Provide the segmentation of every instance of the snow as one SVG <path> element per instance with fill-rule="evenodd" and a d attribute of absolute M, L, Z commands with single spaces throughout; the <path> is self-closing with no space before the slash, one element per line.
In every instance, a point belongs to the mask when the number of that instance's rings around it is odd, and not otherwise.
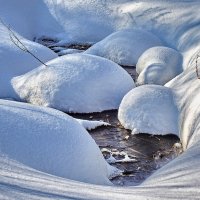
<path fill-rule="evenodd" d="M 127 29 L 116 32 L 115 32 L 110 35 L 101 41 L 97 43 L 84 52 L 85 53 L 99 56 L 104 57 L 117 63 L 121 65 L 128 66 L 135 66 L 138 60 L 138 59 L 143 52 L 149 48 L 155 46 L 162 45 L 162 43 L 159 38 L 156 37 L 156 36 L 149 32 L 143 30 L 135 29 Z"/>
<path fill-rule="evenodd" d="M 179 135 L 178 126 L 178 110 L 173 100 L 173 93 L 170 89 L 163 86 L 153 85 L 145 85 L 133 89 L 124 97 L 120 105 L 118 114 L 118 118 L 121 124 L 126 128 L 132 130 L 132 134 L 145 133 L 160 135 L 171 134 Z"/>
<path fill-rule="evenodd" d="M 96 184 L 111 184 L 108 179 L 108 175 L 107 164 L 95 142 L 88 133 L 76 120 L 64 113 L 48 108 L 38 107 L 23 103 L 19 103 L 5 100 L 0 100 L 0 156 L 15 160 L 36 170 L 61 177 Z"/>
<path fill-rule="evenodd" d="M 10 82 L 13 77 L 21 75 L 41 65 L 42 64 L 28 53 L 25 52 L 20 49 L 13 43 L 12 42 L 10 38 L 10 34 L 6 27 L 5 28 L 1 22 L 0 23 L 0 33 L 1 37 L 0 44 L 0 74 L 3 74 L 3 76 L 0 76 L 0 98 L 12 98 L 17 99 L 19 100 L 17 95 L 15 93 L 10 83 Z M 24 38 L 16 33 L 17 37 L 19 37 L 21 42 L 27 47 L 29 51 L 30 51 L 44 62 L 45 62 L 52 59 L 57 57 L 57 55 L 50 50 L 43 46 L 34 42 L 28 40 Z"/>
<path fill-rule="evenodd" d="M 139 85 L 146 84 L 154 84 L 163 85 L 172 79 L 183 71 L 182 66 L 182 55 L 177 51 L 171 48 L 160 46 L 158 47 L 153 47 L 145 51 L 140 57 L 138 61 L 136 66 L 136 70 L 139 75 L 137 82 Z"/>
<path fill-rule="evenodd" d="M 103 39 L 113 32 L 128 28 L 138 28 L 146 30 L 158 36 L 166 46 L 175 49 L 183 55 L 183 66 L 184 72 L 174 79 L 165 85 L 173 94 L 173 100 L 178 108 L 179 112 L 179 117 L 178 121 L 179 129 L 179 133 L 185 152 L 177 158 L 158 170 L 143 183 L 136 187 L 123 188 L 119 187 L 106 187 L 93 185 L 62 178 L 38 171 L 1 154 L 0 159 L 0 199 L 87 199 L 136 199 L 140 200 L 147 199 L 198 199 L 200 195 L 199 185 L 200 169 L 199 170 L 200 159 L 199 152 L 200 144 L 199 140 L 200 126 L 199 93 L 200 83 L 195 74 L 195 58 L 199 52 L 200 39 L 199 28 L 199 23 L 200 19 L 199 10 L 200 4 L 199 0 L 161 1 L 154 0 L 150 1 L 142 0 L 138 1 L 124 0 L 112 0 L 108 1 L 96 0 L 80 0 L 68 1 L 36 0 L 32 1 L 22 0 L 0 0 L 0 13 L 2 19 L 8 24 L 31 45 L 34 44 L 33 50 L 37 46 L 42 52 L 38 54 L 42 60 L 46 61 L 56 57 L 51 51 L 39 45 L 32 42 L 35 37 L 36 41 L 43 36 L 57 39 L 60 44 L 75 42 L 97 42 Z M 20 68 L 15 66 L 19 66 L 32 67 L 28 71 L 38 66 L 38 63 L 31 65 L 34 61 L 10 43 L 8 35 L 2 26 L 0 25 L 2 43 L 0 45 L 0 63 L 7 71 L 0 72 L 0 76 L 1 80 L 8 80 L 2 88 L 2 83 L 0 83 L 0 93 L 5 87 L 7 89 L 2 96 L 9 98 L 15 96 L 11 90 L 9 80 L 14 76 L 20 75 L 22 71 L 7 78 L 7 73 L 11 70 Z M 55 136 L 54 127 L 64 131 L 68 130 L 65 123 L 55 126 L 55 121 L 57 121 L 57 114 L 54 113 L 49 116 L 51 124 L 49 125 L 51 129 L 45 129 L 44 134 L 51 133 Z M 8 115 L 2 115 L 0 127 L 7 123 Z M 19 123 L 12 123 L 12 131 L 19 127 Z M 28 108 L 28 116 L 32 116 L 32 111 Z M 44 112 L 36 114 L 40 115 L 39 120 L 43 117 Z M 21 124 L 25 129 L 25 123 L 21 120 Z M 57 141 L 59 134 L 53 138 Z M 88 148 L 87 144 L 83 150 Z M 13 66 L 6 68 L 5 66 Z M 4 143 L 0 140 L 0 144 Z M 18 60 L 14 55 L 17 55 Z M 6 58 L 6 51 L 8 54 Z M 22 74 L 27 72 L 23 71 Z"/>
<path fill-rule="evenodd" d="M 191 62 L 186 70 L 181 74 L 177 77 L 165 85 L 168 87 L 172 88 L 175 93 L 175 99 L 177 103 L 178 109 L 180 110 L 179 123 L 180 131 L 181 135 L 180 136 L 183 146 L 185 150 L 194 146 L 200 145 L 199 144 L 200 135 L 199 137 L 200 129 L 199 131 L 200 122 L 199 124 L 200 116 L 199 104 L 200 94 L 199 96 L 200 81 L 197 77 L 196 70 L 196 60 L 198 64 L 199 58 L 197 59 L 197 55 L 199 55 L 200 51 L 199 51 L 194 55 L 194 59 Z M 199 63 L 198 65 L 198 71 L 199 69 Z"/>
<path fill-rule="evenodd" d="M 76 119 L 85 129 L 90 130 L 94 129 L 101 126 L 109 126 L 112 125 L 106 122 L 93 120 L 93 121 L 88 120 Z"/>
<path fill-rule="evenodd" d="M 65 50 L 61 50 L 58 54 L 60 56 L 62 56 L 68 54 L 81 53 L 83 52 L 83 50 L 73 49 L 63 49 Z"/>
<path fill-rule="evenodd" d="M 120 102 L 125 94 L 134 87 L 134 82 L 131 77 L 126 71 L 116 64 L 106 59 L 91 55 L 75 54 L 71 54 L 53 60 L 47 63 L 48 67 L 42 66 L 24 75 L 12 79 L 12 84 L 14 89 L 21 99 L 34 104 L 52 107 L 67 112 L 81 113 L 98 112 L 105 110 L 118 109 Z"/>

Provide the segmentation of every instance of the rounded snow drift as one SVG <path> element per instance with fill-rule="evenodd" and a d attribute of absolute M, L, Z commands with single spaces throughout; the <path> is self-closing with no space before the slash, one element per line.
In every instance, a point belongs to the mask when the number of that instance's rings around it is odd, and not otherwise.
<path fill-rule="evenodd" d="M 144 51 L 154 46 L 158 46 L 163 44 L 162 43 L 159 38 L 156 37 L 156 36 L 149 32 L 143 30 L 137 29 L 125 29 L 127 30 L 123 30 L 116 32 L 113 33 L 101 41 L 97 43 L 83 53 L 90 54 L 91 54 L 99 56 L 104 57 L 117 63 L 121 65 L 128 66 L 135 66 L 138 60 L 138 59 Z"/>
<path fill-rule="evenodd" d="M 104 159 L 102 154 L 95 142 L 85 129 L 74 119 L 66 114 L 56 110 L 48 108 L 35 106 L 28 104 L 3 100 L 0 100 L 0 144 L 1 150 L 0 155 L 5 155 L 10 158 L 26 165 L 40 171 L 57 176 L 74 180 L 97 184 L 111 184 L 108 178 L 111 169 Z"/>
<path fill-rule="evenodd" d="M 119 66 L 113 62 L 106 59 L 90 55 L 74 54 L 61 57 L 53 60 L 47 63 L 48 67 L 42 66 L 24 75 L 12 79 L 12 84 L 14 89 L 21 99 L 34 104 L 51 107 L 67 112 L 81 113 L 100 112 L 104 110 L 117 109 L 124 95 L 134 87 L 134 82 L 129 74 Z"/>
<path fill-rule="evenodd" d="M 145 85 L 133 89 L 124 97 L 119 108 L 118 118 L 122 125 L 126 128 L 132 130 L 132 134 L 144 133 L 155 134 L 159 135 L 172 134 L 178 135 L 178 112 L 177 108 L 174 103 L 173 99 L 173 95 L 171 89 L 163 86 L 153 85 Z"/>
<path fill-rule="evenodd" d="M 182 55 L 177 51 L 167 47 L 159 46 L 157 47 L 153 47 L 144 52 L 141 57 L 140 57 L 136 66 L 136 70 L 139 75 L 138 79 L 137 81 L 139 85 L 146 84 L 154 84 L 163 85 L 169 81 L 182 72 Z"/>

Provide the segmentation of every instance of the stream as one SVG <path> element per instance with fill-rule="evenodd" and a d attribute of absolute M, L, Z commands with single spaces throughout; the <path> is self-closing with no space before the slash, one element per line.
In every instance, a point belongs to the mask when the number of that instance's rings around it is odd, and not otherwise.
<path fill-rule="evenodd" d="M 132 135 L 130 130 L 127 130 L 123 128 L 118 120 L 117 115 L 117 110 L 112 110 L 110 111 L 105 111 L 100 113 L 82 114 L 68 114 L 76 118 L 88 120 L 101 120 L 107 122 L 111 124 L 111 126 L 100 127 L 90 131 L 89 132 L 100 148 L 101 151 L 107 162 L 121 170 L 123 170 L 121 174 L 115 177 L 111 177 L 110 179 L 115 185 L 122 186 L 135 186 L 140 184 L 154 172 L 158 169 L 169 162 L 176 157 L 182 152 L 182 148 L 178 137 L 170 134 L 165 136 L 156 136 L 145 134 Z M 77 49 L 77 53 L 81 52 L 89 48 L 92 44 L 62 44 L 58 45 L 57 42 L 52 39 L 46 38 L 41 38 L 36 41 L 46 46 L 56 52 L 60 57 L 71 52 L 74 53 Z M 137 76 L 136 71 L 134 66 L 122 66 L 131 76 L 135 81 Z"/>

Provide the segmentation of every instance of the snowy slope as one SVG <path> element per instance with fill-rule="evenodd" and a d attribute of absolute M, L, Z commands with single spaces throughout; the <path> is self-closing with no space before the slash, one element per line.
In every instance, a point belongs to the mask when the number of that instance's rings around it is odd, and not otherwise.
<path fill-rule="evenodd" d="M 56 108 L 56 109 L 68 112 L 81 113 L 100 112 L 104 110 L 118 109 L 120 103 L 124 95 L 134 87 L 135 87 L 134 82 L 131 77 L 126 71 L 116 64 L 106 59 L 91 55 L 81 54 L 76 54 L 72 55 L 67 55 L 53 60 L 47 63 L 48 66 L 42 66 L 24 75 L 12 79 L 12 84 L 14 89 L 21 99 L 34 104 Z"/>
<path fill-rule="evenodd" d="M 200 161 L 199 151 L 200 145 L 199 137 L 200 127 L 199 93 L 200 83 L 195 74 L 195 59 L 200 43 L 199 27 L 200 17 L 199 12 L 200 4 L 199 0 L 161 1 L 154 0 L 150 1 L 142 0 L 138 1 L 122 0 L 101 1 L 85 0 L 64 1 L 40 0 L 31 1 L 23 0 L 0 0 L 0 15 L 7 23 L 11 24 L 18 33 L 31 40 L 35 37 L 46 35 L 61 39 L 66 43 L 73 40 L 80 41 L 99 41 L 113 32 L 125 28 L 134 28 L 138 27 L 150 31 L 158 36 L 165 42 L 166 46 L 171 47 L 179 51 L 183 56 L 183 67 L 185 71 L 165 86 L 171 87 L 175 95 L 175 101 L 178 107 L 180 113 L 179 124 L 179 134 L 181 138 L 185 152 L 180 156 L 159 170 L 141 185 L 137 187 L 126 188 L 97 186 L 85 184 L 67 179 L 63 179 L 40 172 L 35 170 L 15 161 L 8 157 L 0 156 L 0 199 L 121 199 L 199 199 L 200 193 L 199 169 Z M 23 26 L 19 27 L 19 21 Z"/>

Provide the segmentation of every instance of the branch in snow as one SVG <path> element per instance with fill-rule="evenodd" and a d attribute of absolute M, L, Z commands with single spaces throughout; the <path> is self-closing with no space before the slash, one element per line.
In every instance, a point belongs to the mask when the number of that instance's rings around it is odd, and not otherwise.
<path fill-rule="evenodd" d="M 8 29 L 10 38 L 14 45 L 16 46 L 21 50 L 27 53 L 28 53 L 42 64 L 46 66 L 47 66 L 45 63 L 36 56 L 30 51 L 28 49 L 21 41 L 16 35 L 12 29 L 9 27 L 11 26 L 9 26 L 3 22 L 3 21 L 0 17 L 0 22 Z"/>

